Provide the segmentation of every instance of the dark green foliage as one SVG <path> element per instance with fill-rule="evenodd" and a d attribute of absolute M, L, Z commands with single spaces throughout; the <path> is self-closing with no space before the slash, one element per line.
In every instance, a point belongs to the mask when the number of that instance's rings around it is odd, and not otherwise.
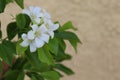
<path fill-rule="evenodd" d="M 15 1 L 18 5 L 20 7 L 23 9 L 24 7 L 24 0 L 15 0 Z"/>
<path fill-rule="evenodd" d="M 74 74 L 74 72 L 69 68 L 61 64 L 56 64 L 55 68 L 60 70 L 61 71 L 62 71 L 68 75 Z"/>
<path fill-rule="evenodd" d="M 0 13 L 4 12 L 4 11 L 6 4 L 6 0 L 0 0 Z"/>
<path fill-rule="evenodd" d="M 8 65 L 12 66 L 12 64 L 13 58 L 16 53 L 16 51 L 15 44 L 9 41 L 5 41 L 5 39 L 0 45 L 0 56 Z"/>
<path fill-rule="evenodd" d="M 8 24 L 7 29 L 7 35 L 9 40 L 11 40 L 15 37 L 18 32 L 18 28 L 17 27 L 16 22 L 11 22 L 13 23 Z"/>

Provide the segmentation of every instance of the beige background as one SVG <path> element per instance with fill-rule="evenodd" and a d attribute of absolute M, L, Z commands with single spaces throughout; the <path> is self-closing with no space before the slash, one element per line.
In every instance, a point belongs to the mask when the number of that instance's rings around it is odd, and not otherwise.
<path fill-rule="evenodd" d="M 78 46 L 78 54 L 75 54 L 75 53 L 72 47 L 71 47 L 69 43 L 68 46 L 67 52 L 71 53 L 73 55 L 73 59 L 70 61 L 65 61 L 64 64 L 71 68 L 75 71 L 75 74 L 71 76 L 66 76 L 60 80 L 120 80 L 120 32 L 120 0 L 25 0 L 25 4 L 27 8 L 29 6 L 31 5 L 36 6 L 40 6 L 46 9 L 52 16 L 53 20 L 58 20 L 62 24 L 69 20 L 71 20 L 73 23 L 79 30 L 76 32 L 79 37 L 82 41 L 83 42 L 82 46 L 80 43 Z M 2 22 L 2 28 L 4 31 L 4 35 L 5 33 L 5 29 L 6 25 L 12 17 L 9 15 L 11 14 L 15 15 L 16 14 L 19 12 L 21 12 L 21 9 L 14 4 L 9 4 L 6 9 L 5 13 L 4 14 L 0 14 L 0 19 Z"/>

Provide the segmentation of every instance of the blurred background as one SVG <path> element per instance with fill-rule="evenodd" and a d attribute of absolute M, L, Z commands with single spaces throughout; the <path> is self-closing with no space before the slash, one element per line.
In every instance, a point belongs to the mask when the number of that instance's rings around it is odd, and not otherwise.
<path fill-rule="evenodd" d="M 76 33 L 79 37 L 81 40 L 83 44 L 79 44 L 78 47 L 78 52 L 76 55 L 74 50 L 68 42 L 67 52 L 74 56 L 73 57 L 71 61 L 68 61 L 62 62 L 66 65 L 71 68 L 75 71 L 75 74 L 71 76 L 66 76 L 60 80 L 120 80 L 120 32 L 120 0 L 25 0 L 25 4 L 26 8 L 32 5 L 33 6 L 39 6 L 46 9 L 52 16 L 53 21 L 60 21 L 61 24 L 63 24 L 67 21 L 69 21 L 69 20 L 73 22 L 74 26 L 78 28 L 78 30 Z M 5 12 L 6 13 L 0 14 L 0 19 L 2 22 L 2 28 L 4 32 L 4 36 L 6 36 L 5 30 L 6 26 L 12 19 L 11 15 L 15 15 L 20 12 L 21 12 L 21 10 L 17 5 L 13 3 L 8 5 L 5 10 Z"/>

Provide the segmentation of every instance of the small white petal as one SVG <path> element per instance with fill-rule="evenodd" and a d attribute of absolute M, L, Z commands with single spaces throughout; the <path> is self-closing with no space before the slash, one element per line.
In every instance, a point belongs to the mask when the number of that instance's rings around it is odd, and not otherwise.
<path fill-rule="evenodd" d="M 26 34 L 22 34 L 22 38 L 23 40 L 27 39 L 27 35 Z"/>
<path fill-rule="evenodd" d="M 30 46 L 30 52 L 35 52 L 36 51 L 36 47 L 35 43 L 31 43 Z"/>
<path fill-rule="evenodd" d="M 49 35 L 45 34 L 41 34 L 40 40 L 41 39 L 47 43 L 49 42 Z"/>
<path fill-rule="evenodd" d="M 34 31 L 30 30 L 28 33 L 28 39 L 34 39 L 35 35 L 34 37 Z"/>
<path fill-rule="evenodd" d="M 49 31 L 48 33 L 51 37 L 52 39 L 54 36 L 54 32 L 53 31 Z"/>
<path fill-rule="evenodd" d="M 33 11 L 34 7 L 32 6 L 30 6 L 29 9 L 31 12 Z"/>
<path fill-rule="evenodd" d="M 39 14 L 40 17 L 44 17 L 44 14 L 42 13 Z"/>
<path fill-rule="evenodd" d="M 29 41 L 27 40 L 25 40 L 21 43 L 19 44 L 23 47 L 27 47 L 29 45 Z"/>
<path fill-rule="evenodd" d="M 54 24 L 53 27 L 53 31 L 57 30 L 59 28 L 59 24 Z"/>
<path fill-rule="evenodd" d="M 41 11 L 41 8 L 39 7 L 34 7 L 34 10 L 37 11 Z"/>
<path fill-rule="evenodd" d="M 44 43 L 41 39 L 35 38 L 36 47 L 39 48 L 43 46 L 44 44 Z"/>
<path fill-rule="evenodd" d="M 48 22 L 49 26 L 53 26 L 55 24 L 50 20 L 48 20 Z"/>
<path fill-rule="evenodd" d="M 47 31 L 47 29 L 44 24 L 40 26 L 39 29 L 40 32 L 43 33 Z"/>
<path fill-rule="evenodd" d="M 44 15 L 45 17 L 49 19 L 51 18 L 50 14 L 48 13 L 44 10 L 43 9 Z"/>
<path fill-rule="evenodd" d="M 39 24 L 41 19 L 40 18 L 36 18 L 35 20 L 36 24 Z"/>
<path fill-rule="evenodd" d="M 33 31 L 37 31 L 38 27 L 37 25 L 33 25 L 31 26 Z"/>

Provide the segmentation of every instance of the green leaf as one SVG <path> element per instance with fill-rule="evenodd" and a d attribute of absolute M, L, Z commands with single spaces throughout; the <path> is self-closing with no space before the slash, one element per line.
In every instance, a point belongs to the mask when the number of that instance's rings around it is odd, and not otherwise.
<path fill-rule="evenodd" d="M 0 13 L 4 12 L 4 11 L 6 4 L 6 0 L 0 0 Z"/>
<path fill-rule="evenodd" d="M 68 40 L 75 40 L 76 42 L 80 42 L 80 41 L 76 34 L 72 32 L 66 31 L 62 32 L 60 32 L 55 34 L 56 37 L 59 38 L 65 39 Z"/>
<path fill-rule="evenodd" d="M 6 0 L 6 4 L 8 4 L 14 1 L 15 0 Z"/>
<path fill-rule="evenodd" d="M 2 37 L 2 31 L 0 29 L 0 40 Z"/>
<path fill-rule="evenodd" d="M 24 66 L 27 62 L 27 59 L 23 57 L 18 57 L 20 58 L 17 58 L 11 68 L 12 69 L 22 70 Z"/>
<path fill-rule="evenodd" d="M 65 52 L 66 48 L 66 45 L 64 41 L 65 40 L 59 39 L 58 38 L 59 45 Z"/>
<path fill-rule="evenodd" d="M 60 78 L 59 74 L 57 72 L 53 71 L 47 71 L 49 72 L 45 72 L 41 73 L 41 77 L 42 75 L 45 79 L 50 80 L 59 80 Z"/>
<path fill-rule="evenodd" d="M 32 80 L 44 80 L 44 78 L 39 74 L 34 73 L 34 75 L 32 72 Z"/>
<path fill-rule="evenodd" d="M 77 53 L 77 42 L 74 40 L 69 40 L 69 41 Z"/>
<path fill-rule="evenodd" d="M 20 72 L 18 76 L 17 80 L 24 80 L 25 74 L 24 72 Z"/>
<path fill-rule="evenodd" d="M 60 31 L 64 31 L 70 29 L 76 30 L 78 29 L 74 27 L 71 21 L 67 21 L 69 22 L 66 22 L 63 26 L 59 28 Z"/>
<path fill-rule="evenodd" d="M 69 41 L 77 53 L 77 43 L 82 43 L 75 33 L 67 31 L 63 31 L 65 32 L 60 32 L 55 34 L 56 37 L 61 39 L 65 39 Z"/>
<path fill-rule="evenodd" d="M 12 43 L 8 41 L 3 41 L 1 45 L 0 43 L 0 56 L 7 64 L 11 66 L 12 65 L 12 61 L 14 56 L 15 53 L 16 55 L 16 49 L 14 43 Z"/>
<path fill-rule="evenodd" d="M 26 52 L 25 50 L 25 55 L 28 60 L 32 65 L 33 66 L 38 66 L 40 62 L 38 58 L 38 57 L 37 53 L 31 53 L 29 49 L 28 48 Z"/>
<path fill-rule="evenodd" d="M 3 68 L 2 65 L 2 61 L 0 59 L 0 73 L 1 73 Z"/>
<path fill-rule="evenodd" d="M 18 15 L 17 15 L 16 19 L 17 25 L 19 29 L 23 29 L 26 25 L 26 19 L 24 14 L 20 14 Z"/>
<path fill-rule="evenodd" d="M 40 63 L 36 66 L 32 66 L 29 70 L 31 71 L 42 72 L 50 70 L 50 66 L 44 63 Z"/>
<path fill-rule="evenodd" d="M 61 49 L 59 49 L 59 51 L 56 57 L 55 55 L 54 57 L 57 62 L 60 62 L 64 60 L 70 60 L 72 58 L 71 55 L 67 54 Z"/>
<path fill-rule="evenodd" d="M 49 64 L 49 65 L 54 64 L 54 60 L 50 53 L 49 52 L 48 48 L 45 46 L 43 47 L 38 49 L 38 55 L 39 59 L 41 62 Z"/>
<path fill-rule="evenodd" d="M 7 71 L 7 73 L 5 75 L 5 80 L 17 80 L 17 78 L 19 74 L 20 71 L 18 70 L 11 70 Z"/>
<path fill-rule="evenodd" d="M 74 72 L 69 68 L 61 64 L 56 64 L 55 68 L 56 68 L 62 71 L 68 75 L 74 74 Z"/>
<path fill-rule="evenodd" d="M 20 7 L 23 9 L 24 7 L 24 0 L 15 0 L 15 1 L 19 6 Z"/>
<path fill-rule="evenodd" d="M 57 55 L 59 46 L 58 39 L 56 38 L 54 38 L 50 40 L 48 44 L 49 49 L 53 54 Z"/>
<path fill-rule="evenodd" d="M 17 27 L 16 22 L 11 22 L 13 23 L 8 24 L 7 29 L 7 35 L 9 40 L 11 40 L 15 37 L 18 32 L 18 31 Z"/>
<path fill-rule="evenodd" d="M 16 48 L 17 54 L 22 54 L 26 51 L 28 47 L 23 47 L 19 44 L 23 41 L 21 40 L 19 40 L 16 45 Z"/>
<path fill-rule="evenodd" d="M 40 62 L 40 59 L 39 61 L 37 53 L 34 53 L 26 52 L 26 56 L 28 60 L 31 65 L 31 67 L 26 67 L 27 69 L 31 71 L 42 72 L 50 70 L 50 66 L 48 64 Z M 24 68 L 25 68 L 25 67 L 24 66 Z"/>
<path fill-rule="evenodd" d="M 0 22 L 0 31 L 1 29 L 1 20 Z"/>

